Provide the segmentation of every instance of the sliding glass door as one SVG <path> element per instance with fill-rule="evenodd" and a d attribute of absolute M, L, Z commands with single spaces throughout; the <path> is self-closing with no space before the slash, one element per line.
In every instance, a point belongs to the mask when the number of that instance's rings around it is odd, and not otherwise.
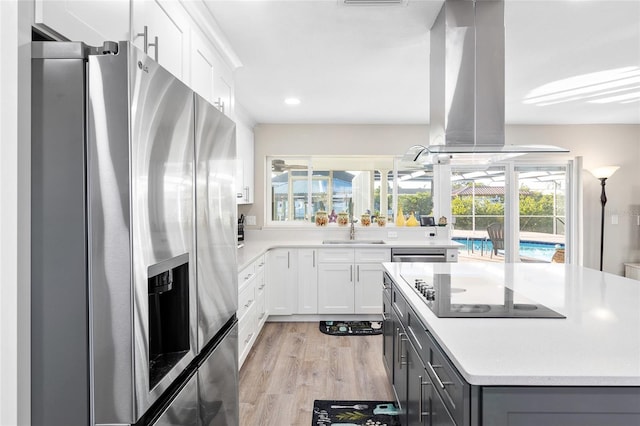
<path fill-rule="evenodd" d="M 564 255 L 567 220 L 566 212 L 567 194 L 567 166 L 526 166 L 515 166 L 515 175 L 519 190 L 518 210 L 519 214 L 519 250 L 518 254 L 521 261 L 526 262 L 557 262 L 564 263 Z"/>

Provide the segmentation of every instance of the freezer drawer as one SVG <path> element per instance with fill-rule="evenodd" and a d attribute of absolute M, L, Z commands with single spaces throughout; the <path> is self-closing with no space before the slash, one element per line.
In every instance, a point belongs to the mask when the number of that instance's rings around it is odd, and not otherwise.
<path fill-rule="evenodd" d="M 238 326 L 236 322 L 211 353 L 203 362 L 198 371 L 199 414 L 200 420 L 200 425 L 206 426 L 229 425 L 238 425 L 239 417 L 238 372 Z"/>
<path fill-rule="evenodd" d="M 197 376 L 194 374 L 159 418 L 153 424 L 153 426 L 197 426 L 198 422 L 197 411 L 198 411 L 197 398 Z"/>

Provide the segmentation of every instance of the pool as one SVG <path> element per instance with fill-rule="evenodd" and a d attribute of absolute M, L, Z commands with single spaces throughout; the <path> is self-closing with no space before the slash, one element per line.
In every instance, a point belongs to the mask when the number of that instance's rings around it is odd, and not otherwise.
<path fill-rule="evenodd" d="M 551 243 L 532 241 L 520 241 L 519 250 L 520 256 L 548 262 L 550 262 L 557 248 L 565 248 L 564 244 Z M 468 251 L 472 251 L 479 254 L 483 253 L 486 255 L 490 255 L 493 246 L 490 240 L 478 239 L 453 238 L 453 240 L 466 246 L 459 249 L 467 252 Z"/>

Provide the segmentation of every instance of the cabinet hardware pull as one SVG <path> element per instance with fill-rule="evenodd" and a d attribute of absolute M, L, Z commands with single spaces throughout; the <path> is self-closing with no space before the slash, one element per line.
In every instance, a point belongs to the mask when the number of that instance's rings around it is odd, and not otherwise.
<path fill-rule="evenodd" d="M 313 257 L 312 266 L 314 269 L 316 265 L 315 264 L 315 249 L 312 253 Z"/>
<path fill-rule="evenodd" d="M 353 265 L 350 265 L 350 282 L 353 282 Z"/>
<path fill-rule="evenodd" d="M 154 43 L 149 43 L 148 46 L 153 46 L 154 48 L 154 58 L 156 62 L 158 62 L 159 46 L 158 36 L 155 36 L 154 39 Z"/>
<path fill-rule="evenodd" d="M 427 381 L 423 381 L 423 377 L 422 376 L 418 376 L 419 384 L 420 384 L 419 389 L 419 398 L 418 403 L 419 401 L 418 410 L 418 415 L 419 423 L 422 424 L 423 420 L 423 416 L 429 416 L 430 412 L 429 411 L 425 412 L 423 410 L 423 398 L 424 400 L 423 391 L 423 387 L 429 385 L 431 385 L 431 382 Z"/>
<path fill-rule="evenodd" d="M 239 200 L 240 199 L 243 197 L 243 194 L 241 193 L 237 193 L 236 196 Z"/>
<path fill-rule="evenodd" d="M 399 339 L 398 350 L 399 348 L 399 369 L 402 370 L 402 366 L 404 365 L 408 365 L 408 363 L 406 360 L 407 355 L 405 350 L 403 350 L 403 343 L 408 340 L 404 338 L 407 334 L 401 331 L 398 335 Z"/>
<path fill-rule="evenodd" d="M 287 269 L 291 268 L 290 267 L 290 252 L 287 252 Z"/>
<path fill-rule="evenodd" d="M 359 271 L 359 265 L 356 266 L 357 273 L 357 277 L 356 281 L 359 282 L 360 282 Z"/>
<path fill-rule="evenodd" d="M 443 389 L 448 385 L 453 385 L 456 383 L 450 382 L 443 382 L 437 374 L 435 370 L 436 368 L 440 368 L 444 367 L 442 365 L 432 364 L 429 362 L 427 362 L 429 368 L 437 381 L 438 385 Z"/>
<path fill-rule="evenodd" d="M 216 106 L 223 114 L 224 112 L 224 103 L 221 99 L 220 96 L 217 101 L 214 102 L 214 106 Z"/>
<path fill-rule="evenodd" d="M 143 28 L 143 32 L 142 33 L 138 33 L 137 32 L 136 37 L 142 36 L 143 38 L 143 50 L 146 55 L 148 52 L 148 26 L 145 25 Z"/>

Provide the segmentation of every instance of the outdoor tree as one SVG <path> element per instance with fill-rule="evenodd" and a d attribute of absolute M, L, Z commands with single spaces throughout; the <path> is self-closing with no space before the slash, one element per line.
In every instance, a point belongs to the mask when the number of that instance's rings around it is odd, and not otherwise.
<path fill-rule="evenodd" d="M 427 215 L 432 214 L 433 208 L 433 200 L 431 194 L 428 192 L 421 192 L 414 194 L 407 194 L 399 195 L 398 200 L 400 206 L 405 214 L 413 212 L 418 215 Z"/>

